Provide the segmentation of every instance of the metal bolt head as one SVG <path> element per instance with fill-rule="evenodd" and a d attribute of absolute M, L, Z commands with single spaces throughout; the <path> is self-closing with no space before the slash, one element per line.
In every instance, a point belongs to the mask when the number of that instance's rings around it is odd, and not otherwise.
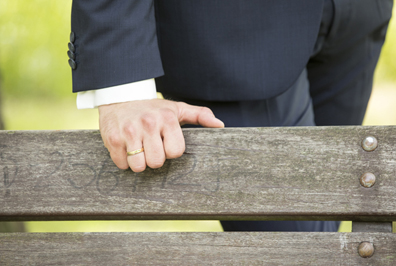
<path fill-rule="evenodd" d="M 358 252 L 360 256 L 364 258 L 368 258 L 372 256 L 374 253 L 374 247 L 372 243 L 368 242 L 362 242 L 358 247 Z"/>
<path fill-rule="evenodd" d="M 364 173 L 360 178 L 360 183 L 363 187 L 368 188 L 372 187 L 375 183 L 376 182 L 376 178 L 374 174 L 367 172 L 369 173 Z"/>
<path fill-rule="evenodd" d="M 376 138 L 372 136 L 367 136 L 362 142 L 362 148 L 366 151 L 372 151 L 376 149 L 378 145 L 378 142 Z"/>

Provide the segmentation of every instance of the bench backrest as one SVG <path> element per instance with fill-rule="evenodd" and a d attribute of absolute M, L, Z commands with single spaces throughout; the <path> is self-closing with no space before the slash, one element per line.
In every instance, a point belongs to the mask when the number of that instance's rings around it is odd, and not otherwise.
<path fill-rule="evenodd" d="M 16 255 L 20 261 L 33 261 L 64 265 L 92 263 L 96 265 L 141 264 L 179 264 L 186 265 L 209 264 L 258 264 L 262 263 L 288 265 L 396 265 L 396 237 L 391 232 L 391 221 L 396 220 L 396 127 L 302 127 L 298 128 L 245 128 L 215 129 L 185 129 L 186 151 L 181 158 L 169 161 L 160 169 L 138 173 L 116 169 L 103 145 L 98 131 L 0 131 L 0 211 L 0 221 L 62 220 L 116 220 L 131 219 L 150 220 L 154 219 L 243 220 L 352 220 L 355 233 L 276 233 L 272 232 L 208 233 L 78 233 L 40 234 L 18 233 L 0 234 L 0 262 L 14 264 Z M 362 144 L 369 135 L 379 142 L 374 150 L 363 149 Z M 374 255 L 366 259 L 359 251 L 374 248 Z"/>

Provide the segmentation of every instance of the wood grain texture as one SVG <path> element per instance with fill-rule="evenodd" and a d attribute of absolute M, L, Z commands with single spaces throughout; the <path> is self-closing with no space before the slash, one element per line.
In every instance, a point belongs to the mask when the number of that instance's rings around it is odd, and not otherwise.
<path fill-rule="evenodd" d="M 250 265 L 357 265 L 361 266 L 366 265 L 396 265 L 396 234 L 376 233 L 304 233 L 246 232 L 226 232 L 224 233 L 42 233 L 16 233 L 0 234 L 0 262 L 2 266 L 27 265 Z M 367 241 L 373 244 L 375 248 L 374 256 L 368 258 L 361 258 L 356 251 L 358 246 L 362 241 Z"/>
<path fill-rule="evenodd" d="M 163 168 L 136 174 L 129 170 L 116 169 L 103 145 L 98 131 L 0 131 L 0 220 L 79 220 L 102 219 L 206 219 L 273 220 L 277 219 L 292 220 L 320 220 L 391 221 L 396 219 L 396 127 L 326 127 L 185 129 L 186 151 L 181 158 L 167 161 Z M 380 144 L 373 152 L 365 152 L 361 147 L 361 140 L 367 135 L 375 136 Z M 360 186 L 359 179 L 364 172 L 370 172 L 376 175 L 376 183 L 371 189 Z"/>

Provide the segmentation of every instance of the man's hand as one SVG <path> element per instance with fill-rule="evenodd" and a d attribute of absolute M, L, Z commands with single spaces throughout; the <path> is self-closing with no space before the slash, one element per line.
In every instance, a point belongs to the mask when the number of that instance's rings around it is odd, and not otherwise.
<path fill-rule="evenodd" d="M 165 160 L 180 157 L 183 153 L 185 149 L 185 144 L 184 139 L 180 125 L 187 124 L 192 124 L 201 125 L 205 127 L 222 128 L 225 124 L 215 117 L 209 108 L 189 105 L 185 103 L 159 99 L 136 101 L 99 106 L 99 121 L 101 134 L 105 145 L 109 151 L 112 159 L 119 169 L 126 169 L 129 167 L 135 172 L 145 171 L 146 165 L 152 168 L 159 168 L 164 164 Z M 127 156 L 127 152 L 140 149 L 144 146 L 144 151 L 135 155 Z"/>

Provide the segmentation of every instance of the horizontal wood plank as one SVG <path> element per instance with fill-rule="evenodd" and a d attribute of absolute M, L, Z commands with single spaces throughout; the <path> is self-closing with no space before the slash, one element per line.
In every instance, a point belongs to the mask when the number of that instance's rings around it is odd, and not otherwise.
<path fill-rule="evenodd" d="M 236 232 L 225 233 L 16 233 L 0 234 L 0 261 L 3 266 L 10 265 L 305 265 L 362 265 L 395 265 L 396 257 L 396 234 L 376 233 L 314 233 Z M 372 243 L 375 249 L 373 256 L 369 258 L 363 258 L 358 255 L 358 245 L 365 241 Z"/>
<path fill-rule="evenodd" d="M 129 170 L 119 170 L 111 160 L 98 131 L 0 131 L 0 220 L 80 220 L 103 219 L 172 219 L 273 220 L 277 219 L 292 220 L 336 220 L 389 221 L 396 220 L 396 126 L 382 127 L 328 127 L 185 129 L 186 151 L 181 158 L 167 161 L 161 169 L 145 171 L 137 174 Z M 363 151 L 361 142 L 366 135 L 378 138 L 378 148 L 371 152 Z M 370 188 L 363 188 L 359 181 L 360 175 L 371 171 L 376 177 L 376 184 Z"/>

